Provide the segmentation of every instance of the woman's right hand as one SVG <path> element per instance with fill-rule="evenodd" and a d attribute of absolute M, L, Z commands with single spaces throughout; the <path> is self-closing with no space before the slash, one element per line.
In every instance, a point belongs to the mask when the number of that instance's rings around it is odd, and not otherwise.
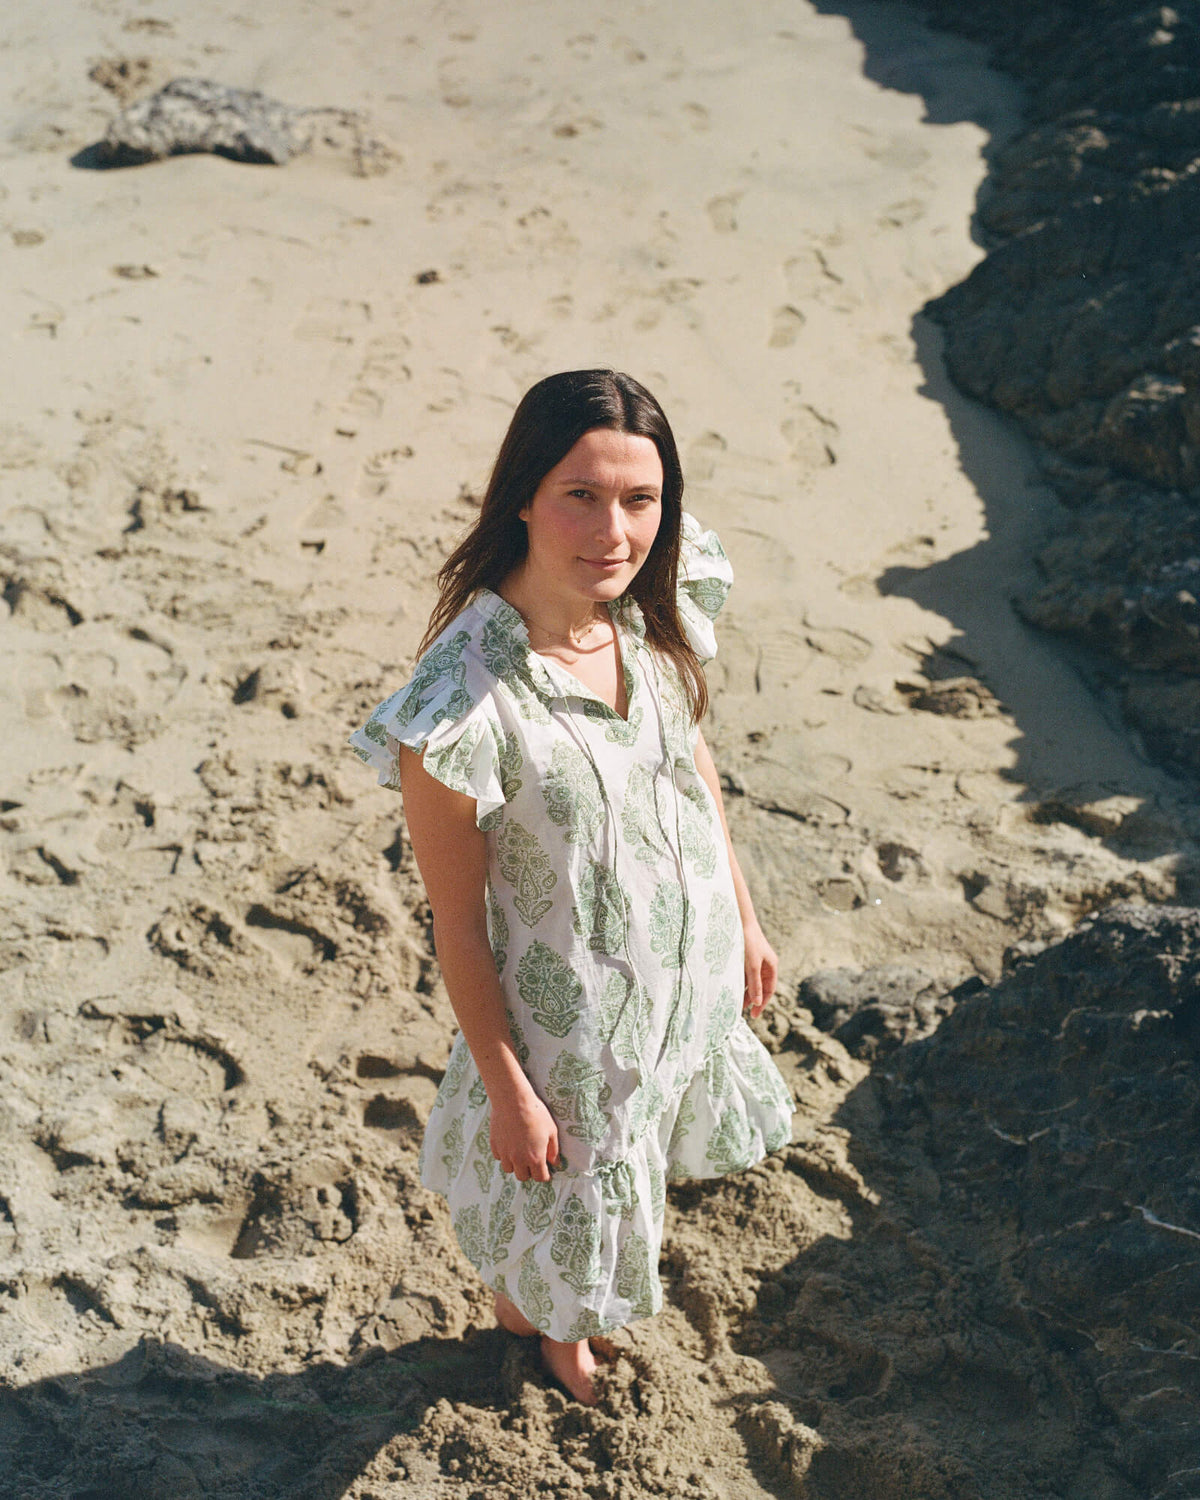
<path fill-rule="evenodd" d="M 504 1173 L 512 1172 L 519 1181 L 549 1181 L 551 1169 L 558 1159 L 558 1128 L 549 1110 L 527 1081 L 522 1089 L 507 1090 L 492 1102 L 490 1141 L 492 1152 Z"/>

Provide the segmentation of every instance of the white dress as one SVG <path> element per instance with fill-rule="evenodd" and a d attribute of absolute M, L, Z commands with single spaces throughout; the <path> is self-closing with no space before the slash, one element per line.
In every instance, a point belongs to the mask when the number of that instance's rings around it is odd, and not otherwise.
<path fill-rule="evenodd" d="M 555 1340 L 577 1340 L 656 1312 L 662 1304 L 658 1267 L 667 1181 L 741 1170 L 789 1140 L 792 1100 L 777 1070 L 743 1018 L 743 943 L 726 848 L 715 802 L 695 767 L 696 731 L 676 669 L 646 645 L 641 610 L 627 597 L 612 604 L 629 703 L 625 721 L 558 663 L 532 652 L 521 615 L 487 589 L 451 622 L 420 660 L 410 682 L 377 707 L 350 743 L 389 788 L 398 789 L 398 744 L 425 751 L 424 768 L 448 786 L 475 798 L 488 853 L 487 923 L 515 1047 L 527 1074 L 559 1125 L 560 1160 L 548 1183 L 518 1182 L 490 1154 L 490 1102 L 464 1039 L 457 1038 L 427 1126 L 421 1156 L 421 1181 L 447 1197 L 459 1244 L 484 1279 Z M 679 598 L 680 618 L 702 660 L 716 654 L 712 623 L 728 592 L 732 571 L 716 537 L 685 515 Z"/>

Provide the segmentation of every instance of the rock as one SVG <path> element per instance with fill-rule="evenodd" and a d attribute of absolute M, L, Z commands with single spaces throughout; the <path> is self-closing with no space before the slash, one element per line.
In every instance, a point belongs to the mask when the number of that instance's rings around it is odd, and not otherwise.
<path fill-rule="evenodd" d="M 889 1133 L 912 1129 L 956 1211 L 998 1262 L 997 1274 L 1044 1346 L 1056 1348 L 1085 1377 L 1113 1429 L 1118 1459 L 1139 1494 L 1185 1495 L 1191 1490 L 1167 1488 L 1170 1476 L 1200 1466 L 1200 1339 L 1193 1314 L 1200 1300 L 1200 1179 L 1195 1170 L 1200 1134 L 1200 910 L 1114 905 L 1063 940 L 1036 953 L 1012 953 L 1009 971 L 995 987 L 961 1001 L 933 1035 L 890 1057 L 882 1087 L 889 1100 Z"/>
<path fill-rule="evenodd" d="M 972 719 L 1002 716 L 1005 710 L 986 685 L 969 675 L 925 683 L 897 682 L 896 689 L 913 709 L 961 719 Z"/>
<path fill-rule="evenodd" d="M 1139 673 L 1164 673 L 1160 688 L 1144 679 L 1123 694 L 1126 712 L 1155 756 L 1194 773 L 1200 771 L 1200 744 L 1187 717 L 1192 700 L 1177 678 L 1200 675 L 1200 138 L 1200 106 L 1195 83 L 1200 62 L 1200 4 L 1134 5 L 1115 0 L 921 0 L 934 22 L 992 44 L 995 61 L 1028 84 L 1029 125 L 997 150 L 978 214 L 991 251 L 965 280 L 926 309 L 945 328 L 947 369 L 962 390 L 1011 415 L 1049 452 L 1045 473 L 1071 513 L 1038 558 L 1044 582 L 1018 603 L 1028 621 L 1078 638 Z"/>
<path fill-rule="evenodd" d="M 801 982 L 796 1000 L 810 1011 L 817 1027 L 838 1039 L 853 1056 L 871 1060 L 887 1055 L 908 1042 L 929 1034 L 954 1006 L 954 996 L 939 990 L 934 981 L 920 971 L 896 965 L 885 965 L 859 972 L 846 969 L 819 970 Z"/>
<path fill-rule="evenodd" d="M 1165 761 L 1195 770 L 1200 767 L 1200 677 L 1173 677 L 1161 674 L 1140 674 L 1125 682 L 1124 703 L 1128 715 L 1139 725 L 1149 749 Z"/>
<path fill-rule="evenodd" d="M 1092 642 L 1131 667 L 1162 672 L 1200 673 L 1200 509 L 1187 506 L 1178 494 L 1160 494 L 1126 481 L 1102 485 L 1092 502 L 1075 513 L 1068 530 L 1043 548 L 1040 561 L 1047 581 L 1019 602 L 1020 612 L 1033 623 Z"/>
<path fill-rule="evenodd" d="M 1169 820 L 1152 800 L 1122 792 L 1117 785 L 1109 783 L 1082 783 L 1044 793 L 1030 809 L 1030 817 L 1035 823 L 1073 826 L 1095 838 L 1122 839 L 1130 843 L 1163 841 L 1171 837 Z"/>
<path fill-rule="evenodd" d="M 205 79 L 185 78 L 172 81 L 157 93 L 124 109 L 110 124 L 102 146 L 110 158 L 127 162 L 157 160 L 179 153 L 212 152 L 243 161 L 281 165 L 310 147 L 313 127 L 305 111 L 294 109 L 255 91 L 229 88 Z"/>
<path fill-rule="evenodd" d="M 357 170 L 364 176 L 384 170 L 393 156 L 389 147 L 366 132 L 364 118 L 354 112 L 327 108 L 293 108 L 256 91 L 231 88 L 204 78 L 175 79 L 155 94 L 130 105 L 114 118 L 94 154 L 99 163 L 110 166 L 131 165 L 187 153 L 210 152 L 244 162 L 282 165 L 311 148 L 318 137 L 334 148 L 348 146 L 353 152 Z"/>

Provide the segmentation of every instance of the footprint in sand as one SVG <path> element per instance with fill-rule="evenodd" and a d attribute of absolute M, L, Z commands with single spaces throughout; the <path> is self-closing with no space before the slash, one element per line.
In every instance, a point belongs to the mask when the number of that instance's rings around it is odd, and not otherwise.
<path fill-rule="evenodd" d="M 336 430 L 342 436 L 357 436 L 357 423 L 361 420 L 377 420 L 383 413 L 385 398 L 380 391 L 364 386 L 356 386 L 341 404 L 340 411 L 342 415 Z"/>
<path fill-rule="evenodd" d="M 789 294 L 798 303 L 815 301 L 841 312 L 852 311 L 858 304 L 858 298 L 846 292 L 844 278 L 838 266 L 838 241 L 826 244 L 814 244 L 788 259 L 783 266 L 784 278 Z"/>
<path fill-rule="evenodd" d="M 419 1129 L 424 1125 L 437 1093 L 438 1079 L 422 1068 L 407 1067 L 392 1059 L 376 1054 L 364 1053 L 356 1060 L 355 1078 L 377 1082 L 379 1089 L 366 1105 L 363 1112 L 363 1124 L 369 1128 L 393 1132 Z"/>
<path fill-rule="evenodd" d="M 36 563 L 27 568 L 18 561 L 0 569 L 0 585 L 3 589 L 3 602 L 7 605 L 10 616 L 27 628 L 53 633 L 80 625 L 86 616 L 73 604 L 69 596 L 73 591 L 71 585 L 62 583 L 48 575 L 40 578 Z"/>
<path fill-rule="evenodd" d="M 603 120 L 593 115 L 584 115 L 556 124 L 553 128 L 553 133 L 556 138 L 568 139 L 603 129 L 604 125 Z"/>
<path fill-rule="evenodd" d="M 862 147 L 867 157 L 894 172 L 912 171 L 929 162 L 930 152 L 907 134 L 894 134 L 884 139 L 861 127 L 857 127 L 860 134 L 867 137 L 867 143 Z"/>
<path fill-rule="evenodd" d="M 26 430 L 20 427 L 5 425 L 0 428 L 0 470 L 19 470 L 31 468 L 42 458 L 42 444 Z M 108 420 L 103 416 L 96 421 Z"/>
<path fill-rule="evenodd" d="M 337 957 L 338 948 L 334 940 L 310 923 L 272 909 L 261 903 L 255 903 L 245 914 L 246 927 L 256 930 L 257 939 L 288 967 L 297 966 L 304 970 L 310 969 L 314 964 L 331 961 Z"/>
<path fill-rule="evenodd" d="M 359 493 L 365 497 L 379 496 L 385 493 L 396 469 L 407 459 L 413 457 L 414 451 L 411 446 L 403 445 L 373 453 L 363 464 L 358 485 Z"/>
<path fill-rule="evenodd" d="M 367 302 L 336 298 L 316 298 L 308 304 L 302 316 L 293 328 L 293 337 L 305 342 L 324 342 L 348 345 L 353 344 L 359 330 L 371 322 L 371 307 Z"/>
<path fill-rule="evenodd" d="M 794 582 L 796 565 L 794 556 L 778 537 L 749 527 L 730 526 L 722 529 L 722 540 L 730 554 L 736 576 L 757 576 L 765 587 L 776 583 L 790 585 Z"/>
<path fill-rule="evenodd" d="M 300 517 L 298 529 L 306 535 L 314 535 L 346 523 L 347 515 L 345 508 L 336 495 L 328 494 L 306 509 Z"/>
<path fill-rule="evenodd" d="M 767 635 L 760 643 L 759 657 L 754 679 L 756 691 L 773 700 L 778 700 L 798 682 L 812 664 L 811 650 L 807 649 L 809 643 L 803 636 L 787 631 L 780 630 Z"/>
<path fill-rule="evenodd" d="M 614 55 L 621 61 L 629 65 L 634 65 L 647 61 L 647 52 L 634 40 L 625 34 L 612 38 L 611 49 Z"/>
<path fill-rule="evenodd" d="M 872 1398 L 887 1386 L 892 1372 L 892 1360 L 887 1354 L 867 1343 L 850 1339 L 823 1327 L 815 1336 L 810 1330 L 786 1345 L 766 1351 L 760 1357 L 773 1376 L 777 1387 L 785 1397 L 810 1399 L 815 1395 L 826 1398 L 836 1393 L 837 1399 Z M 811 1185 L 824 1194 L 829 1190 L 828 1168 L 823 1174 L 818 1163 L 812 1162 Z M 804 1165 L 788 1161 L 788 1169 L 806 1175 Z"/>
<path fill-rule="evenodd" d="M 773 317 L 771 331 L 768 341 L 768 347 L 775 348 L 789 347 L 795 343 L 806 321 L 804 314 L 797 307 L 786 305 L 776 309 Z"/>
<path fill-rule="evenodd" d="M 781 433 L 790 445 L 792 459 L 806 471 L 818 470 L 837 463 L 837 453 L 834 446 L 841 432 L 836 421 L 820 412 L 811 403 L 803 402 L 781 426 Z"/>
<path fill-rule="evenodd" d="M 851 631 L 838 627 L 816 627 L 805 615 L 803 622 L 805 629 L 805 640 L 810 648 L 833 658 L 844 665 L 856 665 L 863 662 L 871 655 L 873 648 L 869 640 Z"/>
<path fill-rule="evenodd" d="M 739 192 L 716 196 L 707 203 L 706 208 L 713 227 L 718 233 L 727 233 L 736 231 L 738 226 L 736 215 L 737 206 L 743 195 Z"/>
<path fill-rule="evenodd" d="M 918 881 L 927 877 L 928 872 L 919 852 L 899 841 L 883 841 L 876 846 L 875 853 L 881 874 L 893 884 L 902 884 L 906 881 Z"/>
<path fill-rule="evenodd" d="M 377 420 L 383 413 L 386 399 L 384 393 L 398 383 L 410 381 L 413 374 L 407 360 L 411 347 L 410 340 L 402 333 L 394 332 L 372 338 L 365 347 L 363 362 L 354 378 L 350 392 L 340 405 L 337 430 L 341 436 L 356 436 L 360 422 Z"/>
<path fill-rule="evenodd" d="M 691 443 L 688 450 L 688 476 L 691 481 L 698 483 L 706 483 L 712 479 L 720 455 L 727 451 L 728 443 L 719 433 L 710 430 L 705 432 Z"/>
<path fill-rule="evenodd" d="M 889 205 L 877 221 L 881 228 L 899 228 L 913 223 L 924 217 L 927 205 L 919 199 L 910 198 L 905 200 Z"/>
<path fill-rule="evenodd" d="M 701 132 L 707 131 L 710 127 L 710 113 L 704 106 L 690 101 L 682 106 L 683 113 L 694 131 Z"/>
<path fill-rule="evenodd" d="M 378 382 L 386 385 L 398 381 L 411 379 L 412 373 L 406 361 L 411 348 L 411 341 L 402 333 L 395 332 L 374 337 L 366 345 L 364 362 L 357 378 L 358 384 L 369 385 Z"/>
<path fill-rule="evenodd" d="M 921 568 L 928 567 L 935 559 L 938 544 L 935 536 L 923 533 L 909 535 L 886 550 L 882 557 L 890 564 L 897 562 L 908 563 Z"/>

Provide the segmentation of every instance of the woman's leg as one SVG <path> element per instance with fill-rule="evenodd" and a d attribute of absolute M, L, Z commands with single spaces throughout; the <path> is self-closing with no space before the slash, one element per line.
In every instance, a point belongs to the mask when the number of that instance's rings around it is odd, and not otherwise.
<path fill-rule="evenodd" d="M 560 1342 L 543 1335 L 541 1342 L 543 1359 L 551 1374 L 555 1376 L 577 1400 L 588 1405 L 595 1405 L 596 1399 L 593 1383 L 596 1361 L 588 1340 L 569 1343 Z M 496 1317 L 499 1324 L 508 1331 L 519 1336 L 528 1337 L 536 1335 L 538 1331 L 509 1298 L 496 1291 L 494 1295 Z"/>
<path fill-rule="evenodd" d="M 509 1332 L 524 1337 L 534 1337 L 538 1332 L 537 1328 L 521 1312 L 511 1300 L 497 1291 L 494 1295 L 495 1315 L 498 1323 Z"/>

